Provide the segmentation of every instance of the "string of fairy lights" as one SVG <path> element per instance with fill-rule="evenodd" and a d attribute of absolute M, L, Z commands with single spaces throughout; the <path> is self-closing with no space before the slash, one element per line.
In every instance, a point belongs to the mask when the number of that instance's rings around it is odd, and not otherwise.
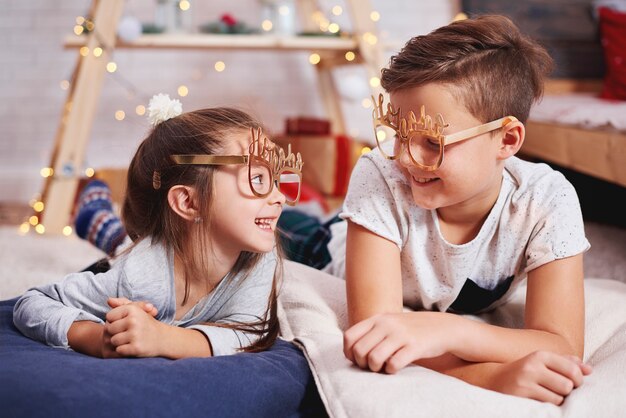
<path fill-rule="evenodd" d="M 110 78 L 122 86 L 126 91 L 127 100 L 135 101 L 134 113 L 138 116 L 144 116 L 146 112 L 146 106 L 142 103 L 147 103 L 151 96 L 138 90 L 135 85 L 121 74 L 117 64 L 113 58 L 114 47 L 107 46 L 98 30 L 96 23 L 89 17 L 77 16 L 73 28 L 73 33 L 77 36 L 82 36 L 86 33 L 93 33 L 99 45 L 91 50 L 86 45 L 79 48 L 80 57 L 86 58 L 91 54 L 97 58 L 101 58 L 106 50 L 110 58 L 105 67 Z M 29 201 L 29 205 L 34 213 L 18 227 L 18 232 L 22 235 L 29 233 L 32 229 L 39 234 L 44 234 L 46 230 L 40 219 L 45 206 L 39 193 Z M 323 34 L 338 34 L 341 29 L 340 25 L 328 19 L 324 13 L 318 10 L 313 13 L 312 20 Z M 380 40 L 374 33 L 366 32 L 362 36 L 364 42 L 374 47 Z M 261 22 L 261 29 L 267 33 L 271 32 L 276 24 L 270 19 L 266 19 Z M 95 169 L 91 167 L 87 167 L 75 172 L 80 172 L 80 177 L 92 178 L 95 174 Z M 47 178 L 55 176 L 54 168 L 50 167 L 44 167 L 40 169 L 40 177 Z M 319 53 L 314 52 L 309 55 L 308 60 L 311 65 L 318 65 L 323 61 Z M 60 89 L 67 91 L 71 89 L 74 80 L 69 77 L 59 82 Z M 224 72 L 227 67 L 225 60 L 217 60 L 212 67 L 218 73 Z M 128 118 L 125 110 L 118 108 L 114 113 L 113 118 L 120 122 Z M 189 94 L 189 86 L 182 84 L 177 87 L 177 95 L 182 98 Z M 329 12 L 333 16 L 339 17 L 345 12 L 340 5 L 333 5 Z M 357 58 L 357 51 L 346 51 L 344 57 L 347 62 L 354 62 Z M 178 6 L 182 12 L 190 10 L 192 6 L 188 0 L 180 0 Z M 278 7 L 278 13 L 283 16 L 295 12 L 287 6 Z M 371 77 L 368 84 L 372 87 L 377 87 L 381 84 L 379 77 Z M 360 104 L 365 108 L 371 108 L 373 104 L 370 98 L 363 98 Z M 372 22 L 378 22 L 381 17 L 379 12 L 372 11 L 369 16 Z M 74 232 L 72 226 L 68 225 L 62 229 L 62 235 L 69 236 Z M 197 70 L 192 77 L 196 80 L 202 79 L 202 71 Z M 370 147 L 363 147 L 362 153 L 370 152 Z M 64 179 L 69 176 L 65 172 Z"/>

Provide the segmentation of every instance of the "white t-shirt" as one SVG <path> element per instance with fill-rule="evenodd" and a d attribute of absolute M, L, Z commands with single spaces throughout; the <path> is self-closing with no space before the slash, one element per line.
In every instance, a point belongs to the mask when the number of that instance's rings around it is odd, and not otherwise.
<path fill-rule="evenodd" d="M 404 304 L 414 309 L 421 309 L 473 313 L 502 304 L 519 284 L 526 279 L 528 272 L 544 264 L 584 252 L 590 247 L 584 233 L 584 226 L 578 198 L 574 188 L 563 175 L 544 164 L 530 163 L 515 157 L 506 160 L 501 190 L 498 199 L 476 237 L 468 243 L 457 245 L 446 242 L 440 231 L 437 212 L 418 207 L 413 200 L 409 183 L 394 161 L 384 159 L 376 149 L 360 158 L 351 176 L 349 188 L 340 216 L 355 223 L 396 244 L 401 252 L 401 267 Z M 345 244 L 347 221 L 331 225 L 332 237 L 328 247 L 333 261 L 323 270 L 340 277 L 345 277 Z"/>

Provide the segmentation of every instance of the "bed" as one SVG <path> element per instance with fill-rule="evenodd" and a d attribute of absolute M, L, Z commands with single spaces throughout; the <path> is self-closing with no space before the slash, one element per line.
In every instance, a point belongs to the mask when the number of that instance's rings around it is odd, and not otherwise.
<path fill-rule="evenodd" d="M 524 156 L 547 161 L 621 186 L 626 188 L 626 101 L 607 100 L 597 97 L 603 86 L 601 80 L 572 80 L 563 79 L 549 81 L 546 86 L 546 92 L 542 101 L 533 107 L 527 125 L 526 138 L 520 153 Z"/>
<path fill-rule="evenodd" d="M 279 315 L 283 336 L 299 345 L 307 357 L 323 401 L 331 417 L 340 418 L 416 417 L 551 418 L 623 417 L 626 410 L 626 386 L 623 382 L 626 365 L 626 284 L 608 279 L 585 279 L 586 316 L 584 360 L 594 368 L 593 373 L 585 378 L 584 384 L 567 397 L 562 406 L 506 395 L 476 387 L 454 378 L 417 366 L 408 367 L 393 376 L 364 371 L 354 366 L 342 355 L 343 331 L 347 323 L 345 284 L 341 279 L 293 262 L 288 262 L 287 275 L 280 303 Z M 510 302 L 502 307 L 473 319 L 510 327 L 522 327 L 525 289 L 521 287 Z"/>

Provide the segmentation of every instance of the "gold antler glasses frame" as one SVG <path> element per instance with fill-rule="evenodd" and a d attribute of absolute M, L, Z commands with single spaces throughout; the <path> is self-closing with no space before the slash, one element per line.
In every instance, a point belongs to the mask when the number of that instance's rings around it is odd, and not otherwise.
<path fill-rule="evenodd" d="M 514 121 L 518 121 L 514 116 L 508 116 L 449 135 L 444 135 L 443 131 L 448 126 L 440 113 L 434 119 L 425 113 L 425 107 L 421 105 L 419 119 L 411 110 L 405 117 L 401 117 L 401 108 L 395 110 L 392 104 L 388 102 L 385 112 L 383 95 L 380 94 L 377 102 L 373 96 L 374 109 L 372 113 L 374 132 L 379 151 L 386 159 L 393 160 L 400 158 L 406 147 L 412 163 L 421 169 L 427 171 L 437 170 L 443 162 L 445 146 L 472 138 L 501 128 Z M 402 143 L 394 147 L 394 154 L 386 153 L 381 146 L 386 139 L 385 127 L 394 131 L 395 135 Z"/>
<path fill-rule="evenodd" d="M 251 139 L 248 155 L 200 155 L 196 154 L 180 155 L 172 155 L 171 158 L 175 164 L 184 165 L 248 165 L 248 183 L 253 194 L 260 198 L 266 197 L 272 192 L 274 185 L 282 192 L 281 188 L 289 184 L 297 188 L 285 194 L 287 204 L 293 206 L 299 201 L 301 191 L 302 169 L 303 162 L 300 153 L 292 154 L 290 144 L 286 152 L 262 135 L 262 129 L 251 129 Z"/>

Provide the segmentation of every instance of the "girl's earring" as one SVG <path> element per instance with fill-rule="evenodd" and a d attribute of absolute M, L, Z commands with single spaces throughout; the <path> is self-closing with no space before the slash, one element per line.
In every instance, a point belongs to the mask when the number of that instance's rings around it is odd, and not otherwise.
<path fill-rule="evenodd" d="M 202 222 L 202 218 L 199 216 L 198 216 L 194 218 L 194 223 L 196 224 L 200 224 Z"/>

